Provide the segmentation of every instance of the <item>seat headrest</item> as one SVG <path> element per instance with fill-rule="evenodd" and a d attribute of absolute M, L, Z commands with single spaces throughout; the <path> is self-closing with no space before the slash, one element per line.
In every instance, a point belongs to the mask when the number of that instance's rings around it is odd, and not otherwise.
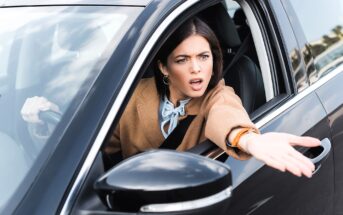
<path fill-rule="evenodd" d="M 223 5 L 219 4 L 217 4 L 206 10 L 204 15 L 205 19 L 207 17 L 208 22 L 219 39 L 223 43 L 222 45 L 228 48 L 236 47 L 240 45 L 241 41 L 234 22 L 233 21 Z"/>
<path fill-rule="evenodd" d="M 241 9 L 237 9 L 234 14 L 233 18 L 234 22 L 238 25 L 246 25 L 246 17 L 242 9 L 240 8 Z"/>
<path fill-rule="evenodd" d="M 230 69 L 227 73 L 224 78 L 226 84 L 234 88 L 236 94 L 241 98 L 243 106 L 249 114 L 251 113 L 266 102 L 265 97 L 265 93 L 262 75 L 260 70 L 256 64 L 247 56 L 243 54 L 237 61 Z"/>

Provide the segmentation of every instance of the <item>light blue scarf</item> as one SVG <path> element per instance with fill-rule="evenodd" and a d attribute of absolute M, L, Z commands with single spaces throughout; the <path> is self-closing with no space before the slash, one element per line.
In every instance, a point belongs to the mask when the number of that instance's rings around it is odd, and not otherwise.
<path fill-rule="evenodd" d="M 173 103 L 168 100 L 167 96 L 164 96 L 164 97 L 161 102 L 160 111 L 160 128 L 164 137 L 167 138 L 177 125 L 179 120 L 179 117 L 185 115 L 185 106 L 190 100 L 191 99 L 180 100 L 180 105 L 177 107 L 175 109 Z M 166 133 L 164 126 L 168 123 L 169 123 L 169 127 Z"/>

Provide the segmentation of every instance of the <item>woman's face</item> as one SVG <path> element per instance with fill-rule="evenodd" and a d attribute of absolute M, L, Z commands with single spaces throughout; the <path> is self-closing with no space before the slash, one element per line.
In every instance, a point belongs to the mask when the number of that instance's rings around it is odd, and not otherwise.
<path fill-rule="evenodd" d="M 190 97 L 192 98 L 201 97 L 205 93 L 213 72 L 213 58 L 210 46 L 206 39 L 199 35 L 191 35 L 180 43 L 167 58 L 167 65 L 163 65 L 160 63 L 159 67 L 163 74 L 168 76 L 169 79 L 170 101 L 176 105 L 177 101 Z"/>

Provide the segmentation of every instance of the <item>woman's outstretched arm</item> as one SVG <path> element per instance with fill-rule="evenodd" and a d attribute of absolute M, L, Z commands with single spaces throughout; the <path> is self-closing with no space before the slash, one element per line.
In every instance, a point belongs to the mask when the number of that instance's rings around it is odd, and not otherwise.
<path fill-rule="evenodd" d="M 265 163 L 269 166 L 284 172 L 284 171 L 288 171 L 295 175 L 300 177 L 300 176 L 304 175 L 310 178 L 315 168 L 314 164 L 306 157 L 295 149 L 293 146 L 315 147 L 320 145 L 320 141 L 318 139 L 310 137 L 303 137 L 285 133 L 281 133 L 273 132 L 263 134 L 259 134 L 252 132 L 250 132 L 243 135 L 240 139 L 237 146 L 250 154 L 257 159 Z M 236 129 L 231 132 L 229 137 L 229 141 L 232 141 L 239 132 L 239 129 Z"/>

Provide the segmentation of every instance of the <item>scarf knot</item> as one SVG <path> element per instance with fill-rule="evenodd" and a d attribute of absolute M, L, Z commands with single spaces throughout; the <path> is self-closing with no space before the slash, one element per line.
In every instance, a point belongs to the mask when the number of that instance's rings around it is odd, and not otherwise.
<path fill-rule="evenodd" d="M 177 126 L 179 117 L 185 115 L 185 105 L 190 101 L 190 97 L 189 99 L 181 100 L 179 106 L 175 108 L 174 107 L 173 103 L 169 101 L 167 97 L 165 96 L 162 102 L 161 116 L 162 116 L 161 128 L 162 134 L 166 139 L 175 128 Z M 164 126 L 169 122 L 169 126 L 167 132 L 165 131 Z"/>

